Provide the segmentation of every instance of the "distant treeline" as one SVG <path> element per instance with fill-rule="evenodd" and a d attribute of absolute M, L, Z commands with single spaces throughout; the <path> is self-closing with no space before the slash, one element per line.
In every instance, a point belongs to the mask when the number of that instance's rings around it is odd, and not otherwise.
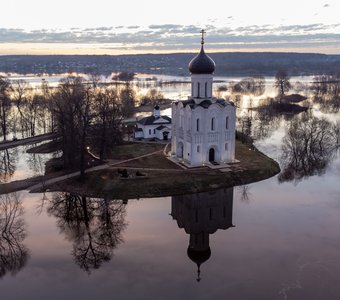
<path fill-rule="evenodd" d="M 0 56 L 0 72 L 8 73 L 13 72 L 22 74 L 35 73 L 42 73 L 55 74 L 73 72 L 95 74 L 109 75 L 113 72 L 130 72 L 156 74 L 161 74 L 185 76 L 189 74 L 187 67 L 189 61 L 196 55 L 192 53 L 178 53 L 176 54 L 151 54 L 129 55 L 118 55 L 114 56 L 108 55 L 16 55 Z M 216 63 L 216 69 L 215 74 L 222 76 L 253 76 L 257 75 L 270 76 L 274 76 L 277 70 L 284 69 L 288 71 L 290 75 L 307 75 L 330 74 L 339 74 L 340 66 L 340 55 L 332 55 L 305 53 L 279 53 L 269 52 L 255 53 L 228 52 L 224 53 L 209 53 Z"/>

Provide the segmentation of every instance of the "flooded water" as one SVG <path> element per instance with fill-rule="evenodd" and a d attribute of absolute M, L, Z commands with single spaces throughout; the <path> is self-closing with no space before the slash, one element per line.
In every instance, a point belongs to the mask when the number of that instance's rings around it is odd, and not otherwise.
<path fill-rule="evenodd" d="M 328 128 L 339 119 L 339 112 L 313 102 L 309 103 L 313 109 L 305 114 L 290 116 L 266 116 L 248 110 L 246 97 L 240 105 L 240 118 L 250 113 L 253 121 L 251 130 L 259 149 L 280 162 L 282 172 L 276 176 L 260 182 L 206 193 L 160 198 L 120 200 L 87 198 L 63 193 L 31 194 L 25 191 L 1 196 L 0 207 L 0 278 L 1 299 L 209 299 L 340 299 L 340 156 L 334 147 L 325 141 L 320 152 L 316 151 L 308 152 L 296 159 L 293 152 L 298 150 L 304 139 L 294 139 L 301 128 L 306 135 L 314 133 L 313 124 L 320 128 L 320 118 L 326 118 Z M 26 170 L 29 165 L 23 165 L 16 170 Z"/>
<path fill-rule="evenodd" d="M 44 175 L 45 171 L 45 163 L 53 157 L 57 157 L 61 155 L 61 153 L 41 154 L 27 153 L 27 150 L 33 147 L 43 144 L 44 143 L 36 143 L 36 144 L 20 146 L 0 151 L 0 168 L 1 172 L 0 179 L 0 183 L 10 182 L 36 176 Z"/>
<path fill-rule="evenodd" d="M 204 194 L 149 199 L 131 200 L 126 204 L 119 200 L 107 202 L 99 199 L 76 199 L 66 195 L 34 195 L 23 192 L 17 194 L 19 206 L 23 208 L 22 216 L 15 216 L 15 231 L 9 240 L 2 238 L 1 243 L 2 278 L 0 285 L 3 299 L 90 299 L 99 297 L 103 299 L 207 299 L 216 298 L 254 299 L 338 299 L 340 294 L 340 235 L 340 192 L 338 185 L 340 165 L 337 161 L 337 167 L 324 177 L 313 177 L 297 185 L 286 183 L 279 185 L 276 178 L 242 187 L 237 187 Z M 4 208 L 5 197 L 9 197 L 8 203 L 15 201 L 15 195 L 2 196 L 1 217 L 3 225 L 5 212 L 10 210 L 9 204 Z M 16 237 L 16 232 L 26 232 L 26 237 Z M 199 275 L 197 264 L 201 264 Z"/>

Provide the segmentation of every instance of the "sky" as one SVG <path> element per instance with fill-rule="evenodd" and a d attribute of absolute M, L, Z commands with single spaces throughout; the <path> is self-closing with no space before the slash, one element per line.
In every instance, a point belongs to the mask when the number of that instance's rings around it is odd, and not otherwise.
<path fill-rule="evenodd" d="M 84 1 L 60 0 L 56 1 L 28 0 L 10 0 L 2 4 L 2 15 L 0 21 L 0 55 L 9 54 L 112 54 L 192 52 L 197 51 L 200 41 L 199 31 L 203 28 L 208 32 L 205 39 L 207 51 L 274 51 L 340 54 L 340 0 L 312 0 L 308 1 L 294 0 L 277 1 L 261 0 L 254 1 L 248 0 L 229 1 L 223 0 L 172 0 L 167 2 L 158 0 L 138 0 L 120 1 L 108 0 Z"/>

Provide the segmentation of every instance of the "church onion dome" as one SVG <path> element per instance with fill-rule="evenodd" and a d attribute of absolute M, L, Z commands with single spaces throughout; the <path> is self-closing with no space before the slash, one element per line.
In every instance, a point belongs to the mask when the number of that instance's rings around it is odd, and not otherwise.
<path fill-rule="evenodd" d="M 211 252 L 210 247 L 203 251 L 199 251 L 195 250 L 189 246 L 187 252 L 188 257 L 197 265 L 197 281 L 198 283 L 201 279 L 200 274 L 201 273 L 200 266 L 210 258 L 211 254 Z"/>
<path fill-rule="evenodd" d="M 211 254 L 211 252 L 210 247 L 203 251 L 199 251 L 195 250 L 190 247 L 188 247 L 187 252 L 188 257 L 195 263 L 196 263 L 198 267 L 210 258 Z"/>
<path fill-rule="evenodd" d="M 199 54 L 190 61 L 189 66 L 189 70 L 191 74 L 213 74 L 213 73 L 215 69 L 215 63 L 205 52 L 202 44 L 201 50 Z"/>

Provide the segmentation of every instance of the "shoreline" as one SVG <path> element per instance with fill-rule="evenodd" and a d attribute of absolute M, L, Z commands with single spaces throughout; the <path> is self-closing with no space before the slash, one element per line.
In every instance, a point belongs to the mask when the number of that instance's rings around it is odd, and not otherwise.
<path fill-rule="evenodd" d="M 74 193 L 86 196 L 99 197 L 107 197 L 117 199 L 152 197 L 158 197 L 174 195 L 179 195 L 209 191 L 224 188 L 252 183 L 267 179 L 279 173 L 280 168 L 278 163 L 255 148 L 250 151 L 248 146 L 237 141 L 236 158 L 241 162 L 229 165 L 228 171 L 216 169 L 211 169 L 207 166 L 190 169 L 182 169 L 166 158 L 162 151 L 149 156 L 127 161 L 117 165 L 113 165 L 101 170 L 97 170 L 87 174 L 83 184 L 76 177 L 54 183 L 48 186 L 48 191 L 61 192 L 59 191 Z M 125 168 L 131 176 L 130 178 L 121 178 L 118 171 Z M 138 171 L 143 173 L 147 176 L 138 177 L 133 175 Z M 32 192 L 42 192 L 42 189 L 37 189 Z"/>
<path fill-rule="evenodd" d="M 180 179 L 186 180 L 184 183 L 179 181 L 178 178 L 168 184 L 162 182 L 157 184 L 154 180 L 154 177 L 133 179 L 121 179 L 122 184 L 116 184 L 114 188 L 106 188 L 108 182 L 102 181 L 104 189 L 93 189 L 93 177 L 85 179 L 84 183 L 81 184 L 77 179 L 73 179 L 58 183 L 49 186 L 46 192 L 61 192 L 72 193 L 88 197 L 118 199 L 131 199 L 148 198 L 165 197 L 206 192 L 253 183 L 268 179 L 278 174 L 280 171 L 279 167 L 275 171 L 271 172 L 267 170 L 263 170 L 232 172 L 225 174 L 204 175 L 204 180 L 197 179 L 197 172 L 193 171 L 189 174 L 188 172 L 183 172 Z M 38 194 L 44 191 L 42 190 L 30 191 Z M 99 174 L 92 173 L 93 176 L 100 176 L 104 174 Z M 132 189 L 126 189 L 127 186 L 132 187 Z M 140 189 L 138 193 L 135 192 L 136 189 Z M 162 179 L 157 175 L 157 180 Z M 131 181 L 134 181 L 132 186 Z"/>
<path fill-rule="evenodd" d="M 241 162 L 227 166 L 227 171 L 222 169 L 211 169 L 207 166 L 190 169 L 182 169 L 168 159 L 162 150 L 118 162 L 108 162 L 89 169 L 83 182 L 79 182 L 79 173 L 58 172 L 8 183 L 0 184 L 0 194 L 8 193 L 23 190 L 28 190 L 35 193 L 50 192 L 67 192 L 85 196 L 118 199 L 129 199 L 151 197 L 159 197 L 204 192 L 224 188 L 252 183 L 267 179 L 279 173 L 280 168 L 278 163 L 261 152 L 254 147 L 250 150 L 249 146 L 237 141 L 236 158 Z M 123 179 L 120 174 L 121 169 L 126 169 L 131 176 Z M 142 172 L 146 176 L 135 176 L 136 172 Z M 129 143 L 128 147 L 133 147 L 139 143 Z"/>

